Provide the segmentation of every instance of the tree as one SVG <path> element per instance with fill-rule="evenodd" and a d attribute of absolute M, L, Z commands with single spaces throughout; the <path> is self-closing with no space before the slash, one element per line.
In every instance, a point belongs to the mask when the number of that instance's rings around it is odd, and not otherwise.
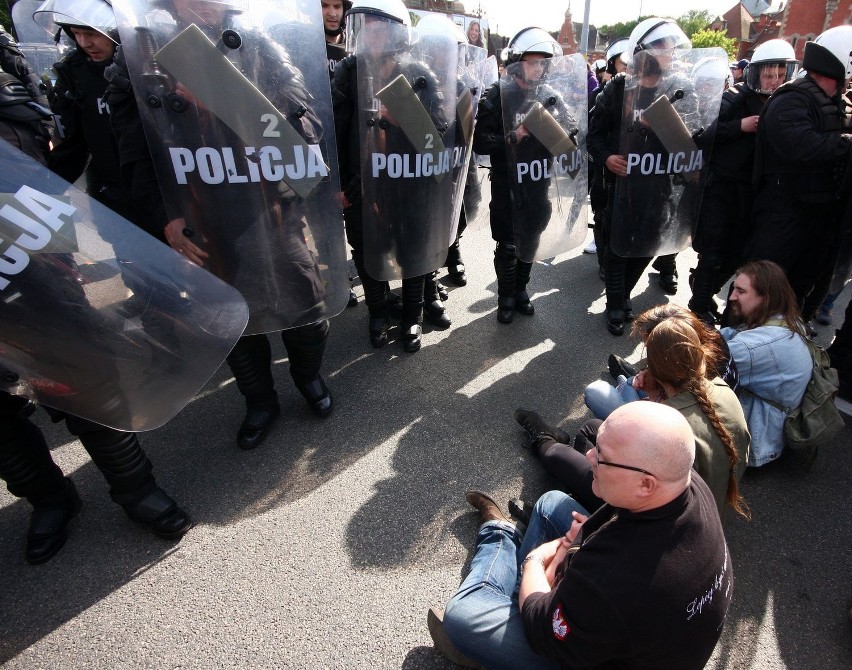
<path fill-rule="evenodd" d="M 691 38 L 693 48 L 722 47 L 726 52 L 730 60 L 734 59 L 736 54 L 736 38 L 727 38 L 724 31 L 713 31 L 705 29 L 695 33 Z"/>
<path fill-rule="evenodd" d="M 713 17 L 707 10 L 690 10 L 675 20 L 683 32 L 691 39 L 693 35 L 705 29 L 711 24 Z"/>
<path fill-rule="evenodd" d="M 641 17 L 633 21 L 631 21 L 609 25 L 599 26 L 598 31 L 599 35 L 606 36 L 608 43 L 610 43 L 621 38 L 629 37 L 633 29 L 642 20 L 649 17 Z"/>

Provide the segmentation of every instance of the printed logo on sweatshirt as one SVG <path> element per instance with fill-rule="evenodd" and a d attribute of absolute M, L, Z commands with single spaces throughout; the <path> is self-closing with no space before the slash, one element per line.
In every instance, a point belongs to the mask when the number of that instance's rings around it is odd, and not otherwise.
<path fill-rule="evenodd" d="M 563 615 L 563 607 L 560 602 L 552 613 L 552 628 L 554 636 L 560 641 L 564 640 L 567 635 L 570 631 L 570 628 Z"/>

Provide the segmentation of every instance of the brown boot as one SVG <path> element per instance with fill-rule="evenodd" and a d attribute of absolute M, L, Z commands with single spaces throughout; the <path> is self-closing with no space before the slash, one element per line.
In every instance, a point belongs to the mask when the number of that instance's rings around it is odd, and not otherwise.
<path fill-rule="evenodd" d="M 433 607 L 429 609 L 427 616 L 427 625 L 436 650 L 451 662 L 461 667 L 470 668 L 483 669 L 482 665 L 472 659 L 463 655 L 455 646 L 447 635 L 443 625 L 444 611 L 443 609 Z"/>
<path fill-rule="evenodd" d="M 468 503 L 479 511 L 480 521 L 480 525 L 493 520 L 502 521 L 514 525 L 509 517 L 505 516 L 500 509 L 497 503 L 489 495 L 477 490 L 471 490 L 466 493 L 466 499 Z"/>

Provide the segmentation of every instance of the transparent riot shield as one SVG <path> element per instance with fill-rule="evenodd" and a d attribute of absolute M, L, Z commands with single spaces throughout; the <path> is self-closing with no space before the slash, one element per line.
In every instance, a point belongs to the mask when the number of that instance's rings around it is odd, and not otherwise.
<path fill-rule="evenodd" d="M 416 31 L 388 21 L 368 22 L 358 31 L 354 48 L 356 53 L 361 159 L 365 266 L 375 279 L 386 280 L 421 276 L 441 267 L 446 257 L 452 225 L 454 188 L 452 173 L 455 144 L 454 120 L 457 112 L 458 49 L 453 37 L 430 34 L 419 39 Z"/>
<path fill-rule="evenodd" d="M 113 3 L 124 52 L 169 217 L 208 255 L 203 266 L 239 290 L 246 297 L 251 313 L 247 334 L 277 331 L 315 322 L 341 312 L 348 299 L 348 281 L 334 137 L 320 7 L 282 0 L 264 3 L 197 1 L 120 0 Z M 300 70 L 289 53 L 299 53 Z M 287 35 L 286 49 L 275 39 Z"/>
<path fill-rule="evenodd" d="M 482 66 L 487 57 L 487 51 L 483 48 L 463 44 L 462 51 L 465 60 L 459 62 L 458 96 L 456 105 L 455 124 L 455 142 L 452 171 L 453 185 L 453 205 L 452 224 L 449 240 L 454 241 L 458 233 L 459 218 L 464 202 L 465 194 L 477 184 L 467 185 L 467 180 L 475 166 L 471 166 L 473 135 L 476 114 L 480 98 L 483 92 L 482 83 L 480 79 Z"/>
<path fill-rule="evenodd" d="M 249 317 L 246 303 L 237 291 L 192 263 L 6 143 L 0 140 L 0 388 L 119 430 L 142 431 L 159 427 L 184 407 L 217 369 L 241 335 Z"/>
<path fill-rule="evenodd" d="M 513 229 L 518 258 L 527 262 L 555 256 L 581 245 L 587 232 L 587 171 L 585 165 L 585 142 L 588 112 L 586 66 L 580 54 L 523 62 L 510 65 L 500 82 L 504 123 L 507 133 L 507 152 L 512 200 Z"/>
<path fill-rule="evenodd" d="M 63 53 L 67 47 L 67 40 L 61 40 L 57 43 L 53 35 L 49 34 L 43 27 L 34 21 L 33 14 L 42 4 L 44 0 L 18 0 L 12 7 L 11 16 L 18 42 L 19 47 L 37 76 L 44 82 L 55 81 L 55 74 L 53 70 L 53 64 L 60 60 Z"/>
<path fill-rule="evenodd" d="M 616 178 L 610 246 L 613 252 L 623 257 L 651 257 L 679 252 L 691 244 L 710 160 L 716 119 L 718 115 L 727 69 L 705 66 L 709 63 L 724 63 L 726 57 L 722 49 L 715 48 L 680 51 L 646 51 L 635 54 L 631 62 L 625 85 L 619 153 L 627 160 L 627 176 Z"/>
<path fill-rule="evenodd" d="M 463 199 L 467 231 L 472 232 L 487 227 L 490 222 L 490 214 L 489 207 L 491 199 L 490 168 L 490 156 L 472 153 L 470 161 Z M 480 99 L 493 84 L 497 83 L 499 78 L 497 62 L 495 56 L 491 56 L 477 64 L 477 76 L 480 88 Z"/>

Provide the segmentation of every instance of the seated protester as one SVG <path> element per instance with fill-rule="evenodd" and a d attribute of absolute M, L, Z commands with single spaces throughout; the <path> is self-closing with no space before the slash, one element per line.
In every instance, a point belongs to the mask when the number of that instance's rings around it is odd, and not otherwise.
<path fill-rule="evenodd" d="M 468 667 L 543 669 L 574 668 L 674 668 L 686 670 L 703 668 L 719 638 L 732 595 L 733 569 L 718 515 L 707 485 L 691 470 L 696 446 L 687 421 L 674 409 L 645 401 L 619 407 L 600 427 L 597 446 L 586 453 L 594 474 L 593 491 L 608 503 L 591 516 L 574 499 L 558 491 L 547 492 L 537 503 L 524 538 L 488 495 L 471 490 L 466 499 L 479 510 L 480 526 L 470 572 L 443 612 L 434 608 L 428 612 L 429 629 L 437 649 L 456 663 Z"/>
<path fill-rule="evenodd" d="M 747 518 L 748 512 L 739 493 L 738 482 L 745 468 L 749 447 L 749 435 L 742 409 L 735 393 L 719 378 L 707 379 L 705 349 L 695 331 L 687 321 L 668 318 L 657 325 L 647 336 L 648 368 L 636 376 L 635 387 L 647 395 L 648 400 L 670 406 L 680 412 L 686 419 L 693 431 L 696 444 L 696 457 L 693 466 L 710 488 L 722 518 L 728 505 Z M 598 419 L 587 422 L 575 439 L 573 448 L 554 439 L 550 428 L 533 412 L 518 410 L 515 418 L 530 434 L 532 451 L 539 456 L 546 469 L 560 481 L 571 495 L 589 510 L 595 510 L 604 503 L 593 491 L 593 468 L 583 454 L 595 444 L 601 423 Z"/>
<path fill-rule="evenodd" d="M 810 353 L 802 338 L 804 325 L 800 318 L 798 301 L 781 267 L 774 262 L 762 260 L 750 262 L 738 270 L 728 302 L 730 327 L 720 330 L 726 340 L 740 376 L 739 396 L 752 438 L 748 466 L 761 466 L 777 458 L 784 448 L 783 427 L 787 414 L 800 405 L 812 373 L 813 363 Z M 789 408 L 788 413 L 779 409 L 773 403 Z"/>
<path fill-rule="evenodd" d="M 737 371 L 725 341 L 716 330 L 707 326 L 691 311 L 678 305 L 668 303 L 660 305 L 641 314 L 633 324 L 632 335 L 641 338 L 644 344 L 649 334 L 658 324 L 667 319 L 679 319 L 690 325 L 698 335 L 704 349 L 708 380 L 719 376 L 735 391 L 737 386 Z M 587 387 L 584 394 L 586 405 L 598 419 L 604 419 L 616 407 L 627 402 L 647 397 L 633 387 L 633 380 L 639 371 L 648 365 L 644 360 L 633 366 L 614 354 L 610 354 L 609 367 L 612 374 L 618 381 L 618 386 L 614 387 L 603 380 L 596 380 Z"/>

